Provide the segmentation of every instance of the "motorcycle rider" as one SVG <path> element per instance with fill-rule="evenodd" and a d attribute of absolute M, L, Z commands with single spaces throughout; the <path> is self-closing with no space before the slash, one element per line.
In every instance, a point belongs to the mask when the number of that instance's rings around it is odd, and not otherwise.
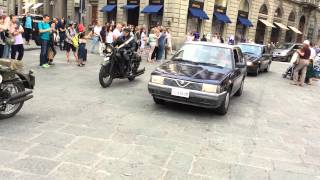
<path fill-rule="evenodd" d="M 118 57 L 120 65 L 120 72 L 123 76 L 124 73 L 125 67 L 126 64 L 128 68 L 127 74 L 128 76 L 132 76 L 132 72 L 131 61 L 133 54 L 137 49 L 137 44 L 135 39 L 133 39 L 126 45 L 122 48 L 120 50 L 120 57 Z M 113 44 L 115 47 L 118 46 L 119 46 L 131 38 L 130 32 L 131 34 L 131 29 L 129 28 L 125 28 L 123 31 L 121 36 L 117 38 Z"/>

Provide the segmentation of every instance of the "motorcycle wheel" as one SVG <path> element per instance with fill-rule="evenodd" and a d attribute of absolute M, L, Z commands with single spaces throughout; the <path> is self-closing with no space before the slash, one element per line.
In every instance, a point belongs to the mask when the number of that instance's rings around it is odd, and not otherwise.
<path fill-rule="evenodd" d="M 107 64 L 105 68 L 105 66 L 101 66 L 101 68 L 99 74 L 99 81 L 102 87 L 105 88 L 109 87 L 112 83 L 113 79 L 109 72 L 110 66 L 110 64 Z"/>
<path fill-rule="evenodd" d="M 22 83 L 17 83 L 12 82 L 8 83 L 5 83 L 1 86 L 3 86 L 2 90 L 2 94 L 6 94 L 8 97 L 0 97 L 3 98 L 8 98 L 11 96 L 14 94 L 21 92 L 23 92 L 25 89 Z M 15 115 L 20 111 L 23 106 L 24 102 L 20 102 L 22 103 L 14 104 L 7 104 L 5 108 L 5 109 L 0 111 L 0 119 L 5 119 L 13 117 Z"/>
<path fill-rule="evenodd" d="M 135 80 L 135 76 L 131 76 L 133 77 L 128 77 L 128 79 L 130 82 Z"/>

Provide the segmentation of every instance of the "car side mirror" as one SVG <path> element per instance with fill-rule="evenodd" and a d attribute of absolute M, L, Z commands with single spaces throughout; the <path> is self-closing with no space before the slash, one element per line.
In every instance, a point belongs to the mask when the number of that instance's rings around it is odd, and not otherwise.
<path fill-rule="evenodd" d="M 239 62 L 237 63 L 236 64 L 236 68 L 245 68 L 246 66 L 246 64 L 244 63 Z"/>

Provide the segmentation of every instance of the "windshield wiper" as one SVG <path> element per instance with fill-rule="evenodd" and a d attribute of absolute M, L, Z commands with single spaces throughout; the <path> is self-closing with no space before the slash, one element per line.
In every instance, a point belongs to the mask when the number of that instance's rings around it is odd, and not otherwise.
<path fill-rule="evenodd" d="M 204 62 L 195 62 L 196 64 L 201 65 L 214 66 L 215 67 L 224 68 L 224 67 L 216 64 Z"/>
<path fill-rule="evenodd" d="M 173 61 L 179 61 L 183 62 L 194 63 L 192 61 L 181 58 L 174 58 Z"/>

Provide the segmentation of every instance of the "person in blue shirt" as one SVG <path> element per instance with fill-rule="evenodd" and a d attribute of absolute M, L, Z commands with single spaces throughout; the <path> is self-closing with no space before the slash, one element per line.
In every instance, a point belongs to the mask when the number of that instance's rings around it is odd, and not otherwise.
<path fill-rule="evenodd" d="M 29 42 L 31 37 L 30 34 L 32 33 L 33 25 L 32 27 L 33 23 L 33 20 L 29 12 L 27 12 L 26 16 L 22 19 L 23 23 L 24 30 L 26 42 L 27 45 L 31 44 Z"/>
<path fill-rule="evenodd" d="M 50 18 L 48 15 L 44 15 L 43 17 L 43 21 L 39 22 L 38 25 L 39 32 L 41 43 L 40 63 L 40 66 L 44 67 L 42 68 L 47 68 L 49 67 L 48 62 L 48 56 L 47 58 L 48 51 L 48 47 L 50 38 L 51 28 L 49 24 L 50 20 Z"/>

